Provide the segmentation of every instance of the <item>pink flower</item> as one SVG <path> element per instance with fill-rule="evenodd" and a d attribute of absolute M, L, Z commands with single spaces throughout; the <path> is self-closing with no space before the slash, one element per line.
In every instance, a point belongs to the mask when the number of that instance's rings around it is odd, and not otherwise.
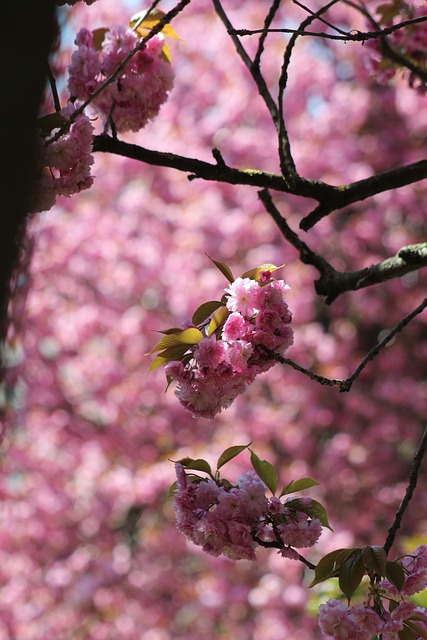
<path fill-rule="evenodd" d="M 248 318 L 252 317 L 259 309 L 258 302 L 258 295 L 260 287 L 256 281 L 248 278 L 237 278 L 225 291 L 229 294 L 226 305 L 229 310 L 233 312 L 237 312 Z"/>
<path fill-rule="evenodd" d="M 199 341 L 198 346 L 194 354 L 196 360 L 201 371 L 209 369 L 214 369 L 224 360 L 225 354 L 225 346 L 222 340 L 216 340 L 215 336 L 213 335 L 207 338 L 203 338 Z"/>
<path fill-rule="evenodd" d="M 342 602 L 331 598 L 327 603 L 319 606 L 319 625 L 321 630 L 324 634 L 333 638 L 336 640 L 350 640 L 354 635 L 356 628 L 353 621 L 351 620 L 349 608 Z"/>
<path fill-rule="evenodd" d="M 237 312 L 232 312 L 228 317 L 224 325 L 222 332 L 222 336 L 224 340 L 229 342 L 240 339 L 244 339 L 247 335 L 253 328 L 252 324 L 245 319 L 241 314 Z"/>

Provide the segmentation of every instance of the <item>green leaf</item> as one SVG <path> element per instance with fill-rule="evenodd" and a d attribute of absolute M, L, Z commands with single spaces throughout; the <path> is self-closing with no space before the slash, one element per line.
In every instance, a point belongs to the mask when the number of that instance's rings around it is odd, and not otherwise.
<path fill-rule="evenodd" d="M 202 333 L 196 328 L 190 328 L 180 331 L 180 333 L 171 333 L 164 336 L 151 351 L 144 355 L 150 355 L 158 351 L 162 351 L 178 345 L 193 345 L 198 343 L 203 337 Z"/>
<path fill-rule="evenodd" d="M 355 549 L 338 549 L 329 553 L 320 559 L 315 569 L 315 577 L 309 586 L 312 587 L 332 577 L 337 577 L 339 568 L 342 563 Z M 342 558 L 341 562 L 337 561 L 340 557 Z"/>
<path fill-rule="evenodd" d="M 240 453 L 249 447 L 253 443 L 251 442 L 246 445 L 238 445 L 232 446 L 226 449 L 220 456 L 217 463 L 217 471 L 225 464 L 235 457 Z"/>
<path fill-rule="evenodd" d="M 290 493 L 295 493 L 300 491 L 320 484 L 320 483 L 308 477 L 305 477 L 295 481 L 292 481 L 282 489 L 279 498 Z"/>
<path fill-rule="evenodd" d="M 400 563 L 395 561 L 386 561 L 386 567 L 385 576 L 396 588 L 400 592 L 403 586 L 405 579 L 405 573 Z"/>
<path fill-rule="evenodd" d="M 364 564 L 365 568 L 369 569 L 381 577 L 385 577 L 386 573 L 386 569 L 387 557 L 385 550 L 380 546 L 374 545 L 363 548 L 362 553 L 362 557 Z"/>
<path fill-rule="evenodd" d="M 167 349 L 166 349 L 157 355 L 154 359 L 148 371 L 149 372 L 153 371 L 160 366 L 172 361 L 178 361 L 183 359 L 183 357 L 188 349 L 188 345 L 176 345 Z"/>
<path fill-rule="evenodd" d="M 421 637 L 419 636 L 426 638 L 426 635 L 422 636 L 422 634 L 420 633 L 416 633 L 416 631 L 407 621 L 403 621 L 403 629 L 399 631 L 398 630 L 398 634 L 399 640 L 416 640 L 416 638 Z"/>
<path fill-rule="evenodd" d="M 208 326 L 207 331 L 208 336 L 212 335 L 215 331 L 223 325 L 230 314 L 230 312 L 225 306 L 221 306 L 216 312 L 212 318 Z"/>
<path fill-rule="evenodd" d="M 306 506 L 302 504 L 300 498 L 295 498 L 295 499 L 286 501 L 285 506 L 296 510 L 305 513 L 311 518 L 316 518 L 320 521 L 323 526 L 328 528 L 332 530 L 331 526 L 330 526 L 325 508 L 316 500 L 310 499 L 310 505 Z"/>
<path fill-rule="evenodd" d="M 221 272 L 227 279 L 230 283 L 233 283 L 235 279 L 230 269 L 225 263 L 219 262 L 214 260 L 208 256 L 209 258 Z"/>
<path fill-rule="evenodd" d="M 209 464 L 206 460 L 202 459 L 193 459 L 189 457 L 186 457 L 176 461 L 171 461 L 176 463 L 180 463 L 184 468 L 193 470 L 202 471 L 207 473 L 212 476 L 212 472 L 211 468 Z"/>
<path fill-rule="evenodd" d="M 421 626 L 417 624 L 414 620 L 420 620 L 424 621 L 424 618 L 415 614 L 413 614 L 407 620 L 403 621 L 403 625 L 408 628 L 414 633 L 414 637 L 420 637 L 425 639 L 423 640 L 427 640 L 427 633 Z"/>
<path fill-rule="evenodd" d="M 365 573 L 365 569 L 362 557 L 362 549 L 356 549 L 343 562 L 339 570 L 339 585 L 341 590 L 346 596 L 349 603 L 352 596 L 360 584 Z"/>
<path fill-rule="evenodd" d="M 273 466 L 268 461 L 260 459 L 252 450 L 250 450 L 251 456 L 251 463 L 254 469 L 261 480 L 265 483 L 272 493 L 274 495 L 277 490 L 278 482 L 278 478 L 277 473 Z"/>
<path fill-rule="evenodd" d="M 199 306 L 197 310 L 194 313 L 192 317 L 192 323 L 195 325 L 199 325 L 203 322 L 215 311 L 224 304 L 220 301 L 208 301 Z"/>
<path fill-rule="evenodd" d="M 242 278 L 249 278 L 257 281 L 259 278 L 262 271 L 268 271 L 271 273 L 285 266 L 285 265 L 276 266 L 272 264 L 267 263 L 254 268 L 247 271 L 240 276 Z"/>

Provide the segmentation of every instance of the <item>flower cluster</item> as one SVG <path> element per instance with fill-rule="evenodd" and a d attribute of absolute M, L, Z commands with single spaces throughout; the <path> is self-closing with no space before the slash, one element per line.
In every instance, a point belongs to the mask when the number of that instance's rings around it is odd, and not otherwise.
<path fill-rule="evenodd" d="M 190 350 L 191 356 L 185 364 L 181 361 L 173 361 L 166 364 L 165 371 L 169 379 L 178 381 L 178 388 L 175 393 L 181 403 L 195 417 L 199 416 L 211 419 L 224 408 L 229 407 L 236 397 L 243 392 L 258 374 L 266 371 L 274 365 L 275 361 L 271 354 L 282 355 L 293 342 L 293 331 L 290 325 L 292 319 L 292 315 L 284 298 L 284 292 L 290 287 L 281 280 L 273 280 L 270 271 L 266 270 L 260 272 L 258 280 L 247 277 L 239 277 L 226 288 L 226 304 L 222 309 L 225 320 L 216 330 L 210 333 L 209 325 L 202 323 L 199 327 L 205 334 Z"/>
<path fill-rule="evenodd" d="M 406 601 L 399 602 L 390 612 L 381 607 L 380 614 L 367 604 L 360 604 L 353 606 L 348 606 L 341 600 L 331 599 L 319 607 L 319 625 L 321 630 L 326 636 L 339 640 L 348 640 L 352 639 L 363 640 L 368 640 L 381 634 L 382 640 L 399 640 L 399 633 L 405 630 L 414 632 L 409 636 L 414 639 L 424 637 L 427 630 L 427 613 L 422 607 L 416 607 L 414 603 Z"/>
<path fill-rule="evenodd" d="M 425 637 L 427 632 L 427 612 L 413 603 L 400 598 L 404 596 L 411 596 L 427 587 L 427 546 L 419 545 L 412 554 L 402 557 L 399 562 L 403 569 L 405 577 L 402 585 L 399 591 L 390 581 L 385 579 L 373 588 L 367 602 L 349 607 L 342 601 L 332 599 L 319 607 L 319 626 L 324 634 L 337 640 L 352 638 L 359 640 L 370 640 L 371 636 L 381 635 L 382 640 L 398 640 L 400 632 L 412 632 L 412 635 L 404 636 L 414 638 Z M 383 605 L 382 598 L 384 594 L 389 603 L 388 612 Z M 395 600 L 399 596 L 399 601 Z"/>
<path fill-rule="evenodd" d="M 117 78 L 92 99 L 91 104 L 94 109 L 103 116 L 105 120 L 114 122 L 115 129 L 120 132 L 137 131 L 145 126 L 147 122 L 158 114 L 160 107 L 166 100 L 173 85 L 174 74 L 170 64 L 162 54 L 165 37 L 161 34 L 157 34 L 146 42 L 144 46 L 133 55 Z M 69 70 L 68 88 L 71 96 L 83 100 L 88 99 L 116 70 L 118 66 L 138 44 L 139 36 L 131 29 L 122 25 L 118 25 L 106 30 L 101 44 L 94 41 L 94 33 L 83 27 L 78 33 L 75 42 L 77 50 L 73 53 Z"/>
<path fill-rule="evenodd" d="M 411 596 L 427 587 L 427 546 L 419 544 L 412 554 L 404 556 L 400 561 L 405 572 L 406 576 L 402 587 L 400 591 L 401 595 Z M 395 597 L 398 593 L 396 588 L 389 580 L 382 580 L 381 587 Z"/>
<path fill-rule="evenodd" d="M 409 74 L 409 85 L 424 89 L 424 84 L 415 73 L 418 66 L 425 75 L 427 60 L 427 22 L 419 22 L 395 31 L 388 37 L 389 41 L 397 55 L 392 59 L 384 55 L 384 48 L 381 39 L 369 40 L 364 48 L 364 52 L 366 56 L 366 65 L 369 71 L 374 74 L 377 81 L 383 84 L 387 83 L 395 76 L 397 69 L 403 68 L 398 61 L 398 55 L 402 56 L 410 62 L 413 70 Z M 386 16 L 380 21 L 388 26 L 394 21 L 388 17 L 388 12 L 392 16 L 393 12 L 397 11 L 396 19 L 401 20 L 403 16 L 408 19 L 420 18 L 425 16 L 425 8 L 424 4 L 418 7 L 403 2 L 381 6 Z"/>
<path fill-rule="evenodd" d="M 205 552 L 215 556 L 222 554 L 233 560 L 243 559 L 254 560 L 256 547 L 260 545 L 276 547 L 283 556 L 294 559 L 300 558 L 294 548 L 305 548 L 313 546 L 321 536 L 322 528 L 320 520 L 305 513 L 310 511 L 311 500 L 307 498 L 287 500 L 283 502 L 278 498 L 266 498 L 267 486 L 254 471 L 249 471 L 238 478 L 235 486 L 226 481 L 222 481 L 217 478 L 189 480 L 182 464 L 176 462 L 177 487 L 174 499 L 177 527 L 179 531 L 195 544 L 202 547 Z"/>
<path fill-rule="evenodd" d="M 38 150 L 36 160 L 37 173 L 34 180 L 30 212 L 37 212 L 49 210 L 54 204 L 59 195 L 69 196 L 89 188 L 93 182 L 91 167 L 94 161 L 92 154 L 92 136 L 93 128 L 89 118 L 82 113 L 77 116 L 67 132 L 55 140 L 56 135 L 60 129 L 56 127 L 47 135 L 42 132 L 38 139 Z M 76 108 L 70 104 L 58 114 L 52 114 L 52 118 L 57 120 L 59 117 L 61 123 L 66 123 L 66 119 L 70 117 Z M 49 121 L 49 115 L 42 120 Z"/>

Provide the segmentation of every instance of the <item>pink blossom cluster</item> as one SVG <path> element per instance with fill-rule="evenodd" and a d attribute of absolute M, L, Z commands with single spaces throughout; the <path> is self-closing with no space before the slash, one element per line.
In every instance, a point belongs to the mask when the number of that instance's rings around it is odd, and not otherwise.
<path fill-rule="evenodd" d="M 233 560 L 243 559 L 254 560 L 256 547 L 260 545 L 268 546 L 274 540 L 282 555 L 297 560 L 298 555 L 294 548 L 305 548 L 313 546 L 319 540 L 322 530 L 321 522 L 298 510 L 293 499 L 293 507 L 285 506 L 290 499 L 283 503 L 277 497 L 267 498 L 265 494 L 267 487 L 254 471 L 249 471 L 238 478 L 236 486 L 211 479 L 194 482 L 189 482 L 183 466 L 176 462 L 177 487 L 174 498 L 177 529 L 195 544 L 202 547 L 204 551 L 214 556 L 224 555 Z M 309 507 L 310 499 L 300 499 L 300 503 L 303 508 Z"/>
<path fill-rule="evenodd" d="M 137 131 L 145 126 L 149 120 L 157 115 L 161 106 L 167 99 L 168 93 L 173 87 L 174 73 L 170 65 L 162 56 L 164 41 L 163 35 L 158 34 L 153 37 L 138 51 L 133 55 L 117 78 L 92 99 L 91 106 L 107 120 L 112 120 L 118 132 Z M 118 24 L 106 31 L 101 47 L 97 48 L 94 42 L 93 33 L 85 28 L 80 29 L 75 40 L 77 47 L 72 56 L 69 71 L 68 87 L 70 95 L 81 100 L 87 100 L 116 70 L 118 66 L 137 45 L 139 40 L 137 34 L 129 28 Z"/>
<path fill-rule="evenodd" d="M 427 587 L 427 546 L 423 545 L 418 545 L 413 553 L 405 556 L 400 560 L 406 575 L 404 583 L 400 591 L 401 595 L 411 596 L 423 590 Z M 387 580 L 381 580 L 381 587 L 387 590 L 387 592 L 393 595 L 398 595 L 397 589 Z"/>
<path fill-rule="evenodd" d="M 223 326 L 220 336 L 214 334 L 202 338 L 194 348 L 192 360 L 185 365 L 181 362 L 170 362 L 165 366 L 166 375 L 179 383 L 176 395 L 183 406 L 192 413 L 193 417 L 199 416 L 211 419 L 224 408 L 229 407 L 237 396 L 243 392 L 256 376 L 272 367 L 276 361 L 271 357 L 271 352 L 282 355 L 293 342 L 293 331 L 290 326 L 292 315 L 284 298 L 284 292 L 290 287 L 281 280 L 272 280 L 270 272 L 266 271 L 261 274 L 260 282 L 249 278 L 238 278 L 225 290 L 227 297 L 226 306 L 230 313 Z"/>
<path fill-rule="evenodd" d="M 399 634 L 404 628 L 404 622 L 412 619 L 422 633 L 427 633 L 427 613 L 423 608 L 417 607 L 413 602 L 401 601 L 391 612 L 385 611 L 382 606 L 380 614 L 368 605 L 360 604 L 353 606 L 348 606 L 341 600 L 331 599 L 319 607 L 319 625 L 322 632 L 328 637 L 334 638 L 334 640 L 368 640 L 381 634 L 382 640 L 399 640 Z"/>
<path fill-rule="evenodd" d="M 427 21 L 416 23 L 408 27 L 397 30 L 389 35 L 389 41 L 393 49 L 413 63 L 418 66 L 425 72 L 427 60 Z M 367 42 L 364 48 L 366 59 L 366 65 L 369 71 L 374 74 L 377 81 L 382 84 L 388 83 L 395 75 L 396 71 L 399 67 L 398 63 L 391 61 L 388 57 L 383 54 L 381 40 L 375 39 Z M 426 14 L 425 5 L 409 9 L 408 7 L 397 19 L 401 20 L 406 17 L 411 19 L 424 17 Z M 409 84 L 423 89 L 423 84 L 412 71 L 409 75 Z"/>
<path fill-rule="evenodd" d="M 93 178 L 91 174 L 91 167 L 94 161 L 92 154 L 92 137 L 93 127 L 89 119 L 85 114 L 81 113 L 76 118 L 67 132 L 62 135 L 56 140 L 52 141 L 60 129 L 54 128 L 47 137 L 39 136 L 36 163 L 38 170 L 34 182 L 30 212 L 48 211 L 55 203 L 58 196 L 62 195 L 67 197 L 89 188 L 93 183 Z M 76 107 L 70 104 L 60 112 L 65 117 L 70 117 Z"/>
<path fill-rule="evenodd" d="M 398 640 L 398 633 L 403 630 L 403 623 L 411 617 L 414 622 L 423 632 L 427 632 L 427 613 L 424 609 L 417 607 L 411 602 L 402 601 L 389 612 L 385 611 L 383 607 L 372 607 L 368 604 L 364 604 L 348 607 L 341 601 L 332 599 L 319 607 L 319 624 L 322 632 L 336 640 L 370 640 L 371 636 L 381 634 L 382 640 Z M 400 561 L 406 575 L 405 580 L 400 592 L 387 580 L 382 580 L 378 586 L 392 596 L 411 596 L 427 587 L 427 546 L 419 544 L 412 554 L 404 556 Z"/>

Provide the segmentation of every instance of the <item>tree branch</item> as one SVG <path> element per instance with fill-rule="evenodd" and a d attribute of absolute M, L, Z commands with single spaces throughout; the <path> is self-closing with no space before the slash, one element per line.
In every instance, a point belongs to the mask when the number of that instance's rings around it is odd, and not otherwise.
<path fill-rule="evenodd" d="M 315 281 L 316 292 L 326 298 L 326 303 L 330 304 L 340 295 L 349 291 L 354 291 L 390 280 L 427 266 L 427 243 L 421 243 L 402 247 L 394 257 L 388 258 L 377 264 L 359 270 L 348 272 L 339 272 L 321 256 L 313 251 L 290 227 L 273 202 L 270 193 L 266 189 L 259 192 L 258 195 L 266 210 L 270 215 L 287 241 L 299 251 L 301 262 L 314 266 L 320 274 L 320 278 Z"/>
<path fill-rule="evenodd" d="M 362 201 L 370 197 L 386 191 L 393 190 L 409 184 L 417 182 L 427 178 L 427 160 L 423 160 L 405 166 L 396 168 L 344 186 L 336 187 L 335 192 L 326 198 L 320 197 L 319 199 L 320 205 L 315 209 L 302 220 L 300 224 L 300 228 L 307 231 L 323 218 L 332 212 L 354 203 Z"/>
<path fill-rule="evenodd" d="M 403 498 L 396 513 L 394 521 L 389 529 L 387 538 L 383 548 L 387 554 L 388 554 L 393 544 L 399 528 L 400 528 L 402 519 L 412 497 L 417 484 L 419 471 L 425 452 L 427 445 L 427 428 L 426 426 L 413 460 L 408 484 Z"/>

